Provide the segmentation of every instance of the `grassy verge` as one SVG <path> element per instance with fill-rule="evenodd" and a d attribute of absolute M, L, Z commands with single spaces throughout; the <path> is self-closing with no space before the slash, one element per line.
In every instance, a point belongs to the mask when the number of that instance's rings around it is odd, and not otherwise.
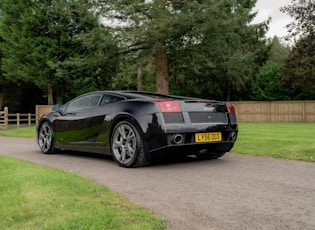
<path fill-rule="evenodd" d="M 231 153 L 248 154 L 246 155 L 266 156 L 307 161 L 315 162 L 315 123 L 241 123 L 239 126 L 239 135 L 235 145 Z"/>
<path fill-rule="evenodd" d="M 31 138 L 35 138 L 36 136 L 36 127 L 34 126 L 31 127 L 17 128 L 5 130 L 0 130 L 0 135 L 4 136 L 13 137 Z"/>
<path fill-rule="evenodd" d="M 8 157 L 0 156 L 0 220 L 1 229 L 106 229 L 123 229 L 148 230 L 165 229 L 165 221 L 155 217 L 153 213 L 143 208 L 136 206 L 118 194 L 113 192 L 102 186 L 98 185 L 83 177 L 64 172 L 60 170 L 48 168 Z"/>

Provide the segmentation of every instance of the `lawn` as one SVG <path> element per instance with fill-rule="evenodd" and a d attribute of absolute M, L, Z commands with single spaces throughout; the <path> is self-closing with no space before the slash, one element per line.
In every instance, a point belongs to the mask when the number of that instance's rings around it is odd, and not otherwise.
<path fill-rule="evenodd" d="M 239 126 L 239 134 L 235 145 L 231 152 L 241 154 L 260 156 L 278 157 L 279 158 L 299 160 L 315 162 L 315 123 L 241 123 Z"/>
<path fill-rule="evenodd" d="M 59 170 L 45 167 L 8 157 L 0 156 L 0 223 L 1 229 L 54 229 L 58 230 L 67 229 L 105 229 L 152 230 L 166 229 L 166 223 L 163 219 L 158 218 L 150 211 L 135 205 L 127 200 L 122 196 L 114 192 L 103 186 L 97 184 L 84 177 Z"/>
<path fill-rule="evenodd" d="M 139 207 L 125 199 L 124 197 L 83 177 L 59 170 L 45 167 L 26 162 L 12 158 L 0 156 L 0 223 L 1 229 L 112 229 L 144 230 L 151 229 L 166 229 L 166 221 L 157 217 L 149 210 Z M 12 137 L 36 138 L 36 127 L 28 127 L 18 129 L 0 130 L 0 135 Z"/>
<path fill-rule="evenodd" d="M 150 211 L 133 204 L 118 194 L 83 177 L 55 169 L 44 167 L 7 157 L 0 156 L 0 226 L 4 229 L 136 229 L 166 229 L 166 221 L 156 217 Z M 315 162 L 315 123 L 240 123 L 239 128 L 239 136 L 231 153 L 299 160 Z M 35 138 L 35 127 L 8 130 L 0 130 L 0 135 L 19 137 Z"/>
<path fill-rule="evenodd" d="M 0 128 L 0 135 L 3 136 L 14 137 L 31 138 L 35 138 L 36 136 L 36 127 L 34 126 L 30 126 L 32 127 L 15 128 L 13 129 L 1 130 Z"/>

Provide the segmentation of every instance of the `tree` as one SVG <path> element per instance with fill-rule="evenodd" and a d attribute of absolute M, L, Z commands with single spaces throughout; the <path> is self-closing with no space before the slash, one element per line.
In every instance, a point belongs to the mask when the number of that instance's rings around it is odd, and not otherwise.
<path fill-rule="evenodd" d="M 286 59 L 290 53 L 291 51 L 291 47 L 281 42 L 277 36 L 274 36 L 274 37 L 271 42 L 270 53 L 270 57 L 267 59 L 270 61 L 279 63 L 283 64 Z"/>
<path fill-rule="evenodd" d="M 315 36 L 309 36 L 300 40 L 293 49 L 289 56 L 286 60 L 285 65 L 285 69 L 283 74 L 280 78 L 280 84 L 285 85 L 290 89 L 290 93 L 293 99 L 314 100 L 315 98 L 315 40 Z"/>
<path fill-rule="evenodd" d="M 295 19 L 294 21 L 287 26 L 289 30 L 289 39 L 295 39 L 296 43 L 285 63 L 285 70 L 280 79 L 280 83 L 283 85 L 287 85 L 290 89 L 294 99 L 315 99 L 315 44 L 315 2 L 308 0 L 292 0 L 292 5 L 285 6 L 281 10 Z"/>
<path fill-rule="evenodd" d="M 264 36 L 268 27 L 268 21 L 257 25 L 249 25 L 256 13 L 250 13 L 257 0 L 241 0 L 233 1 L 223 0 L 217 1 L 211 0 L 187 1 L 167 0 L 154 0 L 150 1 L 136 0 L 117 0 L 111 1 L 110 10 L 106 9 L 111 14 L 104 14 L 105 18 L 113 20 L 113 25 L 117 30 L 116 34 L 125 53 L 133 52 L 137 58 L 144 55 L 152 58 L 147 60 L 145 66 L 155 65 L 156 92 L 168 93 L 170 86 L 172 92 L 179 91 L 186 94 L 205 95 L 205 96 L 214 95 L 218 97 L 230 99 L 232 90 L 237 90 L 243 87 L 250 78 L 256 68 L 256 63 L 260 64 L 265 61 L 264 55 L 266 50 Z M 138 68 L 134 68 L 135 74 Z"/>
<path fill-rule="evenodd" d="M 175 63 L 173 72 L 177 74 L 176 81 L 186 90 L 185 94 L 191 95 L 196 94 L 201 97 L 214 98 L 224 100 L 228 100 L 235 99 L 234 94 L 243 90 L 248 91 L 247 85 L 251 83 L 254 74 L 267 59 L 268 49 L 264 37 L 267 30 L 269 21 L 254 25 L 249 25 L 257 13 L 250 13 L 256 1 L 221 1 L 219 6 L 206 13 L 207 16 L 205 22 L 194 27 L 196 29 L 192 35 L 191 44 L 182 47 L 171 56 Z M 182 62 L 181 57 L 185 57 L 187 62 Z M 197 43 L 194 41 L 201 36 Z"/>
<path fill-rule="evenodd" d="M 20 81 L 33 82 L 40 88 L 47 92 L 48 98 L 48 104 L 53 104 L 53 92 L 57 93 L 57 100 L 61 101 L 65 93 L 75 94 L 105 86 L 110 82 L 110 77 L 115 71 L 117 61 L 113 58 L 116 47 L 108 30 L 100 26 L 97 16 L 93 10 L 95 6 L 84 0 L 69 1 L 65 0 L 30 0 L 20 1 L 2 0 L 1 7 L 3 15 L 0 25 L 0 32 L 4 41 L 0 43 L 4 54 L 3 63 L 3 70 L 6 77 L 16 82 Z"/>
<path fill-rule="evenodd" d="M 2 69 L 2 65 L 3 53 L 0 45 L 0 110 L 3 110 L 4 105 L 9 101 L 10 101 L 10 97 L 13 96 L 12 91 L 12 83 L 6 79 L 5 79 L 3 70 Z M 1 8 L 1 2 L 0 4 L 0 21 L 2 17 Z M 1 36 L 0 37 L 0 43 L 4 41 L 3 40 Z"/>
<path fill-rule="evenodd" d="M 294 19 L 295 20 L 287 25 L 287 26 L 289 34 L 286 39 L 293 39 L 295 38 L 313 36 L 315 32 L 315 19 L 314 15 L 315 11 L 315 2 L 312 0 L 291 0 L 292 5 L 285 6 L 280 9 L 283 13 L 286 13 Z"/>
<path fill-rule="evenodd" d="M 275 36 L 272 40 L 270 44 L 270 54 L 267 62 L 261 67 L 257 73 L 254 78 L 253 87 L 250 94 L 250 100 L 263 101 L 288 100 L 291 98 L 287 93 L 287 89 L 279 84 L 279 78 L 283 73 L 284 63 L 290 52 L 290 47 L 280 42 L 279 38 Z"/>

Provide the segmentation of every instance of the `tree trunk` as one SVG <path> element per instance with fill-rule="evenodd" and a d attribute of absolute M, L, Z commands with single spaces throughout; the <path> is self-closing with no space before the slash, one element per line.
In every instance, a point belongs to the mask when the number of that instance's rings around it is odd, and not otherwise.
<path fill-rule="evenodd" d="M 226 101 L 230 101 L 231 99 L 231 89 L 229 88 L 228 87 L 226 97 Z"/>
<path fill-rule="evenodd" d="M 138 68 L 137 84 L 137 89 L 138 91 L 142 91 L 142 84 L 143 76 L 143 72 L 141 67 Z"/>
<path fill-rule="evenodd" d="M 54 101 L 53 103 L 53 90 L 51 86 L 48 86 L 48 105 L 53 105 Z"/>
<path fill-rule="evenodd" d="M 4 95 L 3 90 L 1 90 L 0 95 L 0 111 L 2 108 L 3 101 L 4 99 Z"/>
<path fill-rule="evenodd" d="M 160 45 L 157 50 L 155 59 L 156 71 L 156 92 L 159 93 L 168 94 L 169 92 L 168 72 L 167 53 L 167 51 L 165 45 L 165 41 L 164 41 L 160 43 Z"/>

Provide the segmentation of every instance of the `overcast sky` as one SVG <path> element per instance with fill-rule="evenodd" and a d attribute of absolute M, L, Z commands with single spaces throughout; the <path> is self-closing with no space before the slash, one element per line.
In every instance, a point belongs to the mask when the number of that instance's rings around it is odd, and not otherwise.
<path fill-rule="evenodd" d="M 286 35 L 287 35 L 287 29 L 284 27 L 292 21 L 292 18 L 287 15 L 287 14 L 280 12 L 280 7 L 284 6 L 291 5 L 291 0 L 257 0 L 255 10 L 259 12 L 258 13 L 254 21 L 254 23 L 256 23 L 264 21 L 270 16 L 272 17 L 272 21 L 271 21 L 269 30 L 267 34 L 268 37 L 274 37 L 276 34 L 278 37 L 282 37 Z"/>

